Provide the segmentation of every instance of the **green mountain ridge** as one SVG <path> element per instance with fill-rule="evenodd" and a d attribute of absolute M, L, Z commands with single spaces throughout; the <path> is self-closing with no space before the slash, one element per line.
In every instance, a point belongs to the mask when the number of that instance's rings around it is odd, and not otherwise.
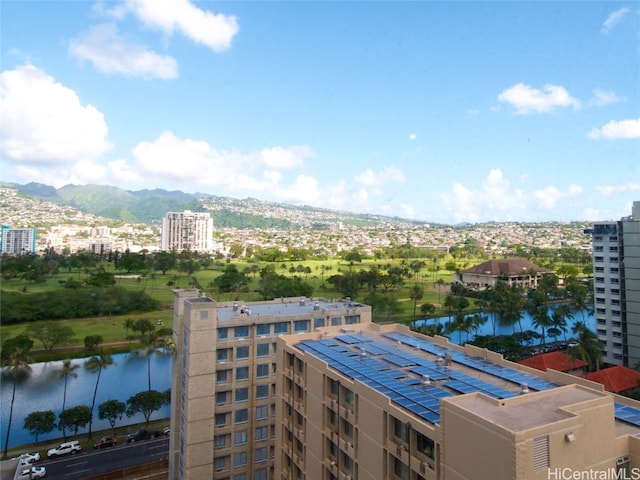
<path fill-rule="evenodd" d="M 202 193 L 191 194 L 180 191 L 169 191 L 161 189 L 148 189 L 137 191 L 130 191 L 111 186 L 91 184 L 87 185 L 66 185 L 58 189 L 41 183 L 18 184 L 2 182 L 0 186 L 13 188 L 25 195 L 40 200 L 71 207 L 83 212 L 110 219 L 131 223 L 140 223 L 158 226 L 167 212 L 188 210 L 197 211 L 209 211 L 212 215 L 215 226 L 222 228 L 246 228 L 281 229 L 304 228 L 324 229 L 339 222 L 348 225 L 366 226 L 393 225 L 423 225 L 427 223 L 392 217 L 369 214 L 362 214 L 318 208 L 305 205 L 300 206 L 259 200 L 254 198 L 238 199 Z"/>

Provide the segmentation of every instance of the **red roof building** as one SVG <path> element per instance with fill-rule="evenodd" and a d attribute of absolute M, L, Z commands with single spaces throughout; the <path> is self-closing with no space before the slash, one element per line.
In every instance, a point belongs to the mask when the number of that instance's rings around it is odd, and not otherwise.
<path fill-rule="evenodd" d="M 557 351 L 536 355 L 520 361 L 519 363 L 523 365 L 543 371 L 551 369 L 567 373 L 575 373 L 582 374 L 586 365 L 582 360 L 573 358 L 569 355 L 563 352 Z"/>
<path fill-rule="evenodd" d="M 614 366 L 608 368 L 602 369 L 598 371 L 587 374 L 586 379 L 602 384 L 607 391 L 615 393 L 621 392 L 635 387 L 640 386 L 640 372 L 623 366 Z"/>

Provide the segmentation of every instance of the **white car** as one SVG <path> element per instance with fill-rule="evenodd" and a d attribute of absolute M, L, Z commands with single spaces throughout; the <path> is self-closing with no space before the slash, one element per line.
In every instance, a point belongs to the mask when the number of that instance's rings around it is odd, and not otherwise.
<path fill-rule="evenodd" d="M 40 460 L 40 454 L 37 452 L 33 453 L 25 453 L 19 456 L 19 465 L 22 466 L 27 466 L 32 464 Z"/>
<path fill-rule="evenodd" d="M 33 466 L 29 469 L 23 470 L 17 478 L 23 480 L 28 479 L 37 479 L 45 477 L 46 473 L 45 467 L 39 466 Z"/>
<path fill-rule="evenodd" d="M 81 447 L 78 441 L 70 441 L 61 444 L 57 447 L 48 450 L 47 455 L 48 458 L 56 457 L 65 455 L 70 454 L 74 454 L 80 451 Z"/>

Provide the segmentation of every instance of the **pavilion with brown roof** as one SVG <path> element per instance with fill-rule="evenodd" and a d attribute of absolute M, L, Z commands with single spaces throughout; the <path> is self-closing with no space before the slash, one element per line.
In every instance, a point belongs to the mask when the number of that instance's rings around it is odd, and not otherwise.
<path fill-rule="evenodd" d="M 636 387 L 640 386 L 640 372 L 623 366 L 615 366 L 592 372 L 586 375 L 586 379 L 602 384 L 607 391 L 617 393 Z"/>
<path fill-rule="evenodd" d="M 536 355 L 520 361 L 517 363 L 545 372 L 549 369 L 580 376 L 584 374 L 586 363 L 579 359 L 574 358 L 563 352 L 559 351 L 555 351 Z"/>
<path fill-rule="evenodd" d="M 465 270 L 458 271 L 454 276 L 454 281 L 471 288 L 482 289 L 489 287 L 495 287 L 498 281 L 502 281 L 507 282 L 509 286 L 519 286 L 526 289 L 536 288 L 544 274 L 552 273 L 551 270 L 545 269 L 526 260 L 518 258 L 510 259 L 498 259 L 490 260 Z"/>

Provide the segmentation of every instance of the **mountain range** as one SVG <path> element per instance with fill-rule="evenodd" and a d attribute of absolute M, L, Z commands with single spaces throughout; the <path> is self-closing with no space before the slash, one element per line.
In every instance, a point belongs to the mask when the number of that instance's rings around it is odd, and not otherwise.
<path fill-rule="evenodd" d="M 159 189 L 131 191 L 112 186 L 100 185 L 68 185 L 58 188 L 39 183 L 18 184 L 3 182 L 0 186 L 15 189 L 23 195 L 42 201 L 69 207 L 104 218 L 131 223 L 141 223 L 151 225 L 159 225 L 166 212 L 190 210 L 198 212 L 209 211 L 217 228 L 302 228 L 325 229 L 337 223 L 361 226 L 399 226 L 424 225 L 425 223 L 395 217 L 367 214 L 362 214 L 281 203 L 263 201 L 253 198 L 237 199 L 204 193 L 187 193 L 180 191 L 170 191 Z"/>

